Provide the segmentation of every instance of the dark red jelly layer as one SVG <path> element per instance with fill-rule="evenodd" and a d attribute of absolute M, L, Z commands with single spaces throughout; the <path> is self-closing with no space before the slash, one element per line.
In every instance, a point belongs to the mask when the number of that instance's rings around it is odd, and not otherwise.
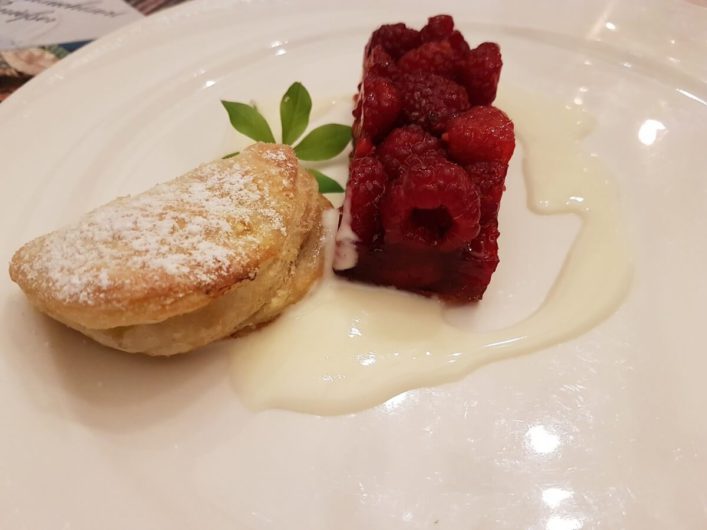
<path fill-rule="evenodd" d="M 503 112 L 492 106 L 502 66 L 500 50 L 496 43 L 484 43 L 473 49 L 455 28 L 452 16 L 440 15 L 429 19 L 427 25 L 418 31 L 401 24 L 384 25 L 374 31 L 365 49 L 363 76 L 354 110 L 354 147 L 346 193 L 351 229 L 356 235 L 357 261 L 353 267 L 335 272 L 354 280 L 395 287 L 460 303 L 480 300 L 498 263 L 498 213 L 509 160 L 515 148 L 513 124 Z"/>

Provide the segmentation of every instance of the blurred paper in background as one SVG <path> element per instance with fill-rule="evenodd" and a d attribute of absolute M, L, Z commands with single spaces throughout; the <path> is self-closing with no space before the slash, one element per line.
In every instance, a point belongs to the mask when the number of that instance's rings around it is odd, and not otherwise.
<path fill-rule="evenodd" d="M 4 50 L 16 48 L 22 48 L 67 42 L 91 40 L 96 38 L 141 17 L 141 13 L 122 0 L 0 0 L 0 49 Z"/>
<path fill-rule="evenodd" d="M 115 29 L 160 9 L 180 3 L 185 0 L 0 0 L 0 102 L 24 83 L 79 47 Z"/>

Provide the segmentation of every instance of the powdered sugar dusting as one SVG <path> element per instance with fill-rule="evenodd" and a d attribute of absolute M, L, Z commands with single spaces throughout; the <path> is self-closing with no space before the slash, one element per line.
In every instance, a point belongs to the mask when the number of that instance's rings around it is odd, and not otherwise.
<path fill-rule="evenodd" d="M 279 161 L 283 162 L 287 160 L 287 156 L 285 152 L 280 150 L 273 150 L 263 153 L 263 158 L 272 161 Z"/>
<path fill-rule="evenodd" d="M 39 282 L 39 287 L 52 293 L 61 301 L 91 304 L 102 300 L 110 290 L 138 281 L 149 286 L 158 286 L 161 282 L 180 283 L 208 287 L 209 283 L 235 269 L 260 243 L 253 230 L 287 233 L 282 213 L 272 202 L 269 179 L 256 179 L 242 157 L 247 151 L 240 157 L 208 163 L 182 177 L 155 187 L 140 195 L 118 199 L 86 215 L 77 223 L 29 243 L 33 259 L 22 262 L 21 271 L 30 281 Z M 273 146 L 259 153 L 262 159 L 287 161 L 287 153 Z M 286 183 L 279 178 L 272 184 L 280 186 Z"/>

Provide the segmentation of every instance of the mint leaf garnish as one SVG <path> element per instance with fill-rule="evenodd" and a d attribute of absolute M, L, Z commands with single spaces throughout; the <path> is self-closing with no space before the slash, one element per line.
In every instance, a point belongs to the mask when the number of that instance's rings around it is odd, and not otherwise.
<path fill-rule="evenodd" d="M 243 103 L 226 101 L 220 101 L 228 113 L 231 124 L 238 131 L 256 141 L 271 143 L 276 143 L 271 130 L 265 118 L 252 106 Z"/>
<path fill-rule="evenodd" d="M 314 176 L 318 183 L 320 193 L 337 193 L 344 192 L 343 187 L 336 181 L 330 177 L 319 171 L 315 169 L 311 168 L 306 168 L 308 172 Z"/>
<path fill-rule="evenodd" d="M 236 151 L 223 156 L 222 159 L 228 159 L 237 156 L 239 153 L 239 151 Z"/>
<path fill-rule="evenodd" d="M 351 140 L 351 126 L 339 124 L 326 124 L 312 130 L 294 149 L 295 153 L 300 160 L 313 161 L 322 161 L 335 157 L 343 151 Z M 306 88 L 299 82 L 295 82 L 288 89 L 280 102 L 280 115 L 282 130 L 282 143 L 292 145 L 305 131 L 308 125 L 312 107 L 312 100 Z M 231 124 L 235 129 L 253 140 L 268 143 L 276 143 L 271 129 L 264 117 L 259 112 L 254 102 L 250 104 L 221 100 L 222 104 L 228 113 Z M 320 193 L 332 193 L 345 191 L 339 183 L 314 168 L 306 168 L 317 179 Z M 225 159 L 236 156 L 240 152 L 234 152 L 221 157 Z"/>
<path fill-rule="evenodd" d="M 339 124 L 327 124 L 319 127 L 310 132 L 294 149 L 295 153 L 301 160 L 312 161 L 318 161 L 330 159 L 342 152 L 351 140 L 351 127 Z"/>
<path fill-rule="evenodd" d="M 308 125 L 312 106 L 312 100 L 306 88 L 299 82 L 294 82 L 288 89 L 281 100 L 280 107 L 280 114 L 282 133 L 282 142 L 289 145 L 293 144 L 302 134 L 306 129 Z"/>

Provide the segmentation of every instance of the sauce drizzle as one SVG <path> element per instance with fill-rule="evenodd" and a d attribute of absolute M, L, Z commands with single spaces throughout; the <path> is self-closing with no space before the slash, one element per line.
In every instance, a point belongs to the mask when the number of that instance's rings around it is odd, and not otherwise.
<path fill-rule="evenodd" d="M 533 212 L 544 215 L 573 213 L 581 217 L 582 225 L 557 278 L 540 308 L 520 322 L 499 330 L 481 332 L 463 331 L 445 321 L 443 305 L 436 301 L 398 291 L 351 283 L 328 276 L 311 295 L 264 329 L 233 342 L 232 375 L 238 395 L 253 409 L 278 408 L 318 414 L 344 414 L 375 406 L 404 391 L 458 380 L 484 363 L 536 351 L 581 335 L 612 314 L 628 292 L 633 265 L 622 223 L 616 183 L 600 160 L 583 151 L 580 141 L 595 125 L 586 111 L 527 94 L 515 93 L 497 103 L 514 119 L 517 134 L 524 147 L 524 170 L 528 191 L 528 204 Z"/>

